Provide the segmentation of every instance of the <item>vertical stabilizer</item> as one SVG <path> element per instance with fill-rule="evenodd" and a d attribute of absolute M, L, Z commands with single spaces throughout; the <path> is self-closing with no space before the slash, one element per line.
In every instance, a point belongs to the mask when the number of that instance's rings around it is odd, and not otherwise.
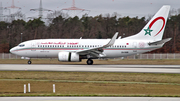
<path fill-rule="evenodd" d="M 162 40 L 163 35 L 167 20 L 169 14 L 170 6 L 168 5 L 164 5 L 153 17 L 145 26 L 138 34 L 128 37 L 126 38 L 129 39 L 133 39 L 146 40 L 157 41 Z"/>

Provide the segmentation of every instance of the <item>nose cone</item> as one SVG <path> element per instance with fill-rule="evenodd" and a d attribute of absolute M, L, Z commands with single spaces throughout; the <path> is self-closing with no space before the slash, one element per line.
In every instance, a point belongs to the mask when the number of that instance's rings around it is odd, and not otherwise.
<path fill-rule="evenodd" d="M 12 52 L 12 48 L 8 51 L 10 51 L 11 54 Z"/>
<path fill-rule="evenodd" d="M 8 51 L 10 51 L 10 53 L 14 54 L 15 48 L 16 47 L 12 48 Z"/>

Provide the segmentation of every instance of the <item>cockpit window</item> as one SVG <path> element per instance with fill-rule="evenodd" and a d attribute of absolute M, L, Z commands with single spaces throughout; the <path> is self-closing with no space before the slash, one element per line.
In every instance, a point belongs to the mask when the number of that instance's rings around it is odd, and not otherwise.
<path fill-rule="evenodd" d="M 26 45 L 24 44 L 20 44 L 19 47 L 24 47 Z"/>

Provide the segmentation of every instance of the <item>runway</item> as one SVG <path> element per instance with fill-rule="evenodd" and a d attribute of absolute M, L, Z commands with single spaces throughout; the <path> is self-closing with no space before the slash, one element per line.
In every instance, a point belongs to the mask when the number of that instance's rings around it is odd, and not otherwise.
<path fill-rule="evenodd" d="M 180 73 L 180 65 L 46 65 L 38 64 L 40 65 L 34 64 L 29 65 L 27 64 L 0 64 L 0 71 L 66 71 L 70 72 L 74 71 L 83 72 L 121 72 L 138 73 Z"/>

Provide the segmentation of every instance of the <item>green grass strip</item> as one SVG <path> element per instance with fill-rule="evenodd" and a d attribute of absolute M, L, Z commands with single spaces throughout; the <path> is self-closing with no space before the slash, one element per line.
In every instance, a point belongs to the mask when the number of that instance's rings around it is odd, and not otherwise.
<path fill-rule="evenodd" d="M 63 82 L 78 83 L 102 83 L 106 84 L 106 83 L 110 84 L 111 83 L 126 84 L 148 84 L 163 85 L 180 85 L 180 84 L 176 83 L 161 83 L 147 82 L 126 82 L 122 81 L 124 82 L 118 81 L 84 81 L 70 80 L 46 80 L 32 79 L 0 79 L 2 81 L 38 81 L 53 82 Z"/>

